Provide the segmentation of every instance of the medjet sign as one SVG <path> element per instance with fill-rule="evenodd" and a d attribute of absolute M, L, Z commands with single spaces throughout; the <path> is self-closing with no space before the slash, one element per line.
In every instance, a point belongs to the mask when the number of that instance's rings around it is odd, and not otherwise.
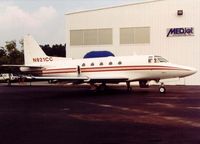
<path fill-rule="evenodd" d="M 183 36 L 194 36 L 194 28 L 192 27 L 188 27 L 184 28 L 171 28 L 167 29 L 167 37 Z"/>

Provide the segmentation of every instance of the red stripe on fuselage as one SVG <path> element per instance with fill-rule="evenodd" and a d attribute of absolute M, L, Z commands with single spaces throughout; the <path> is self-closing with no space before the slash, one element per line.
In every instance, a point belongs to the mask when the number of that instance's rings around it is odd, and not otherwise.
<path fill-rule="evenodd" d="M 131 71 L 138 70 L 136 71 L 141 70 L 183 70 L 188 71 L 188 69 L 182 69 L 177 67 L 163 66 L 111 66 L 113 67 L 109 66 L 111 67 L 95 67 L 85 68 L 81 68 L 81 71 L 82 73 L 87 72 L 107 72 L 111 71 L 109 72 L 116 71 Z M 75 68 L 61 68 L 57 69 L 47 69 L 42 71 L 43 74 L 50 74 L 67 73 L 76 73 L 77 71 L 77 69 Z"/>

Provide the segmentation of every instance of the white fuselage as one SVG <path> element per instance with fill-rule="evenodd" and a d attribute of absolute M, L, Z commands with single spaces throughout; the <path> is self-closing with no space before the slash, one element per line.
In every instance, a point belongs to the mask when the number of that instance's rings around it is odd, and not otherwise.
<path fill-rule="evenodd" d="M 108 80 L 116 79 L 114 80 L 141 81 L 158 80 L 162 79 L 182 77 L 188 76 L 193 74 L 197 71 L 194 69 L 189 67 L 181 66 L 169 63 L 163 58 L 159 56 L 149 55 L 142 55 L 140 56 L 136 55 L 132 56 L 114 57 L 95 58 L 81 59 L 77 59 L 75 60 L 68 58 L 49 57 L 44 53 L 38 43 L 30 35 L 26 35 L 24 39 L 25 66 L 20 68 L 22 72 L 23 71 L 30 73 L 34 76 L 34 75 L 39 76 L 38 79 L 64 79 L 62 80 L 74 79 L 78 80 L 79 79 L 88 81 L 93 80 Z"/>
<path fill-rule="evenodd" d="M 144 55 L 142 56 L 134 56 L 114 57 L 98 58 L 80 59 L 76 60 L 68 59 L 64 59 L 59 61 L 55 61 L 55 63 L 53 58 L 51 63 L 45 62 L 45 68 L 39 71 L 40 75 L 45 77 L 46 76 L 73 77 L 77 77 L 82 76 L 87 77 L 91 79 L 105 78 L 126 78 L 130 81 L 149 80 L 156 80 L 172 78 L 183 77 L 188 76 L 196 72 L 196 70 L 192 68 L 173 64 L 166 62 L 153 61 L 149 62 L 149 55 Z"/>

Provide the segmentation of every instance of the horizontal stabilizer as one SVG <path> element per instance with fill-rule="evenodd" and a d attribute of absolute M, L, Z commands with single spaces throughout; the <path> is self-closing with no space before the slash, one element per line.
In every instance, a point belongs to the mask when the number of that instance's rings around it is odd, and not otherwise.
<path fill-rule="evenodd" d="M 16 67 L 20 68 L 20 67 L 33 68 L 44 68 L 40 66 L 35 66 L 21 65 L 0 65 L 0 67 Z"/>
<path fill-rule="evenodd" d="M 76 81 L 80 81 L 88 83 L 113 83 L 124 82 L 128 80 L 128 78 L 90 78 L 85 76 L 69 77 L 50 77 L 52 76 L 48 77 L 32 76 L 31 77 L 27 77 L 27 79 L 34 80 L 48 81 L 50 80 L 65 81 L 71 82 Z"/>

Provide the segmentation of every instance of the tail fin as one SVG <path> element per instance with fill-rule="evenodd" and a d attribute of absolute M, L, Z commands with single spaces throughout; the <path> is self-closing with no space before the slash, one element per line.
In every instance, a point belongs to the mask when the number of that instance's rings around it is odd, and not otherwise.
<path fill-rule="evenodd" d="M 31 35 L 28 35 L 24 37 L 24 53 L 25 65 L 30 65 L 34 64 L 34 60 L 38 61 L 37 60 L 37 58 L 39 63 L 41 61 L 38 59 L 42 58 L 46 58 L 47 56 L 43 51 L 37 42 L 33 39 Z"/>
<path fill-rule="evenodd" d="M 55 64 L 55 62 L 60 62 L 66 60 L 66 58 L 52 57 L 47 56 L 39 45 L 33 38 L 31 35 L 28 35 L 24 37 L 24 53 L 25 65 L 32 66 L 44 66 L 48 65 Z"/>

